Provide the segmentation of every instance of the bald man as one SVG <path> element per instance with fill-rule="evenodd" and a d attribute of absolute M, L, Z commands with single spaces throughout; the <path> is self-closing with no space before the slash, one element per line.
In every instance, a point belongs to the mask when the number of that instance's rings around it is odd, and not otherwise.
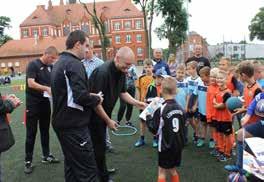
<path fill-rule="evenodd" d="M 102 65 L 94 70 L 89 79 L 90 91 L 94 93 L 103 92 L 104 98 L 102 105 L 105 111 L 110 118 L 117 100 L 119 96 L 123 101 L 142 109 L 145 107 L 145 103 L 136 100 L 127 93 L 126 82 L 126 75 L 129 69 L 135 62 L 135 56 L 132 50 L 128 47 L 121 47 L 117 53 L 113 61 L 106 62 Z M 109 179 L 109 174 L 106 165 L 105 153 L 106 151 L 106 144 L 105 140 L 106 136 L 106 123 L 94 112 L 89 127 L 91 132 L 91 136 L 94 148 L 97 165 L 99 174 L 100 182 L 106 182 L 113 181 Z"/>
<path fill-rule="evenodd" d="M 206 66 L 211 67 L 209 60 L 207 58 L 203 57 L 202 52 L 202 45 L 198 44 L 196 46 L 195 44 L 194 52 L 194 56 L 187 59 L 186 63 L 185 61 L 186 66 L 189 62 L 196 61 L 198 63 L 197 70 L 198 74 L 199 72 L 199 70 L 204 67 Z"/>

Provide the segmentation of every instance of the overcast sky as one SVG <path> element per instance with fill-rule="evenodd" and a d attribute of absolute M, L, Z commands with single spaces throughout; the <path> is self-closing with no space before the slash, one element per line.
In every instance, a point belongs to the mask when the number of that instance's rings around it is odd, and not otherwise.
<path fill-rule="evenodd" d="M 209 44 L 214 44 L 221 43 L 223 40 L 237 42 L 244 39 L 244 36 L 248 42 L 249 40 L 249 33 L 248 26 L 251 20 L 259 10 L 260 7 L 264 7 L 264 0 L 192 0 L 188 7 L 189 13 L 190 14 L 189 21 L 189 31 L 195 31 L 201 35 L 206 38 Z M 18 0 L 8 0 L 1 2 L 0 11 L 0 16 L 7 16 L 11 18 L 11 22 L 12 28 L 5 32 L 15 39 L 19 39 L 19 24 L 36 9 L 36 6 L 40 4 L 48 5 L 48 0 Z M 166 48 L 168 44 L 166 40 L 160 42 L 154 34 L 153 47 L 161 47 Z M 158 26 L 161 23 L 160 18 L 155 18 L 154 23 L 154 28 Z M 55 5 L 59 4 L 59 0 L 51 0 Z M 259 41 L 255 40 L 254 43 L 264 43 L 263 41 Z M 94 0 L 83 0 L 83 2 L 90 2 Z"/>

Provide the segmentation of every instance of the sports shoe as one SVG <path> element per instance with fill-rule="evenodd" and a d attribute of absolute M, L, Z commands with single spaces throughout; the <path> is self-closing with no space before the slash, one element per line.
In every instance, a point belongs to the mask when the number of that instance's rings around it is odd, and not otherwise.
<path fill-rule="evenodd" d="M 124 124 L 128 126 L 134 127 L 134 125 L 129 121 L 128 121 Z"/>
<path fill-rule="evenodd" d="M 222 162 L 226 162 L 228 160 L 226 156 L 224 154 L 220 154 L 218 158 L 218 161 Z"/>
<path fill-rule="evenodd" d="M 143 139 L 139 139 L 134 145 L 136 147 L 140 147 L 144 145 L 145 145 L 145 141 Z"/>
<path fill-rule="evenodd" d="M 213 149 L 210 153 L 211 155 L 215 157 L 219 157 L 220 154 L 218 150 L 217 149 Z"/>
<path fill-rule="evenodd" d="M 33 172 L 32 162 L 30 161 L 26 161 L 25 164 L 24 168 L 24 172 L 25 174 L 29 174 Z"/>
<path fill-rule="evenodd" d="M 232 148 L 231 153 L 232 156 L 236 156 L 236 149 L 234 148 Z"/>
<path fill-rule="evenodd" d="M 236 165 L 226 165 L 225 164 L 224 169 L 230 172 L 238 172 L 240 170 L 238 166 Z"/>
<path fill-rule="evenodd" d="M 209 146 L 208 144 L 209 149 L 213 149 L 215 146 L 215 142 L 211 140 L 210 142 L 209 140 Z"/>
<path fill-rule="evenodd" d="M 50 153 L 50 155 L 46 157 L 42 157 L 42 161 L 40 162 L 45 163 L 59 163 L 60 161 L 52 155 Z"/>
<path fill-rule="evenodd" d="M 196 146 L 199 147 L 203 147 L 204 145 L 204 140 L 203 139 L 199 139 Z"/>
<path fill-rule="evenodd" d="M 159 147 L 158 146 L 158 142 L 157 139 L 153 139 L 152 143 L 152 147 L 155 148 Z"/>

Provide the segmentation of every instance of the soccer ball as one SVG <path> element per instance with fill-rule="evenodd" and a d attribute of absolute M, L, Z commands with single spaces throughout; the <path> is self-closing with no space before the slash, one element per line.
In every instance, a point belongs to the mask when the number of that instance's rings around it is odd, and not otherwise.
<path fill-rule="evenodd" d="M 227 108 L 230 112 L 234 112 L 234 110 L 242 107 L 243 105 L 242 101 L 237 97 L 231 97 L 227 99 L 226 104 Z"/>
<path fill-rule="evenodd" d="M 256 105 L 255 112 L 256 115 L 262 117 L 263 119 L 264 115 L 264 99 L 260 99 L 257 103 Z"/>
<path fill-rule="evenodd" d="M 247 182 L 247 178 L 243 175 L 242 174 L 233 172 L 234 173 L 230 173 L 228 177 L 228 182 Z"/>

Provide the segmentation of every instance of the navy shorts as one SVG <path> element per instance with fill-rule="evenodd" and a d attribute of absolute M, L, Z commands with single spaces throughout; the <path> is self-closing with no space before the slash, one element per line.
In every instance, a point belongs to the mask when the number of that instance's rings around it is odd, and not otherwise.
<path fill-rule="evenodd" d="M 181 158 L 182 152 L 180 151 L 171 150 L 167 150 L 167 151 L 158 152 L 158 161 L 159 167 L 161 167 L 165 169 L 169 169 L 180 166 L 181 162 Z"/>
<path fill-rule="evenodd" d="M 216 128 L 217 129 L 218 122 L 216 121 L 218 120 L 213 120 L 210 122 L 208 122 L 209 126 L 212 127 Z"/>
<path fill-rule="evenodd" d="M 257 137 L 264 138 L 264 122 L 262 121 L 258 121 L 258 122 L 245 126 L 245 130 L 249 133 L 255 137 Z"/>
<path fill-rule="evenodd" d="M 219 133 L 223 133 L 225 135 L 229 135 L 233 133 L 233 131 L 232 122 L 218 122 L 217 125 L 217 130 Z"/>
<path fill-rule="evenodd" d="M 206 116 L 200 113 L 199 114 L 199 119 L 202 123 L 207 124 L 207 120 Z"/>
<path fill-rule="evenodd" d="M 195 112 L 187 112 L 186 117 L 187 115 L 187 119 L 195 118 L 199 118 L 199 113 L 197 109 Z"/>

